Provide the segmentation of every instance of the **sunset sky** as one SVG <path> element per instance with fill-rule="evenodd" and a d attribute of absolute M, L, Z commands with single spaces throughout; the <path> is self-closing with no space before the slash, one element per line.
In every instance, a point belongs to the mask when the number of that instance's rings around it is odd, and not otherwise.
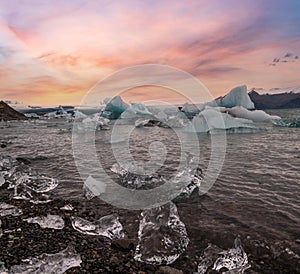
<path fill-rule="evenodd" d="M 153 1 L 63 0 L 0 0 L 0 99 L 17 100 L 25 104 L 38 105 L 78 104 L 89 89 L 105 77 L 118 70 L 130 66 L 151 63 L 169 65 L 187 71 L 199 79 L 209 89 L 213 96 L 217 97 L 226 93 L 236 85 L 246 84 L 249 90 L 254 87 L 260 90 L 271 92 L 276 88 L 291 89 L 300 89 L 300 1 L 282 0 L 243 1 L 237 0 Z M 139 100 L 157 97 L 158 90 L 147 88 Z M 104 90 L 105 96 L 109 96 L 109 92 Z"/>

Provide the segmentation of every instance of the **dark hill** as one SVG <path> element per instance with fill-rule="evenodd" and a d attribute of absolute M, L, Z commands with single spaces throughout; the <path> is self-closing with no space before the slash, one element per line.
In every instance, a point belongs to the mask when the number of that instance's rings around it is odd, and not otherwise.
<path fill-rule="evenodd" d="M 249 93 L 250 99 L 254 102 L 256 110 L 257 109 L 275 109 L 296 108 L 300 108 L 300 93 L 296 93 L 290 92 L 291 93 L 270 94 L 261 94 L 263 95 L 258 94 L 255 90 L 253 90 Z"/>
<path fill-rule="evenodd" d="M 0 101 L 0 121 L 2 120 L 6 121 L 11 120 L 24 120 L 28 118 L 23 114 L 17 111 L 12 108 L 6 103 L 2 101 Z"/>

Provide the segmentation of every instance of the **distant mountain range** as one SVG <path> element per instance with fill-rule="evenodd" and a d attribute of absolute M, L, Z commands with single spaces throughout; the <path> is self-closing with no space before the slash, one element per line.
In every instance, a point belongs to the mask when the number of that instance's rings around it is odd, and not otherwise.
<path fill-rule="evenodd" d="M 257 93 L 254 89 L 249 94 L 249 96 L 253 102 L 254 104 L 256 109 L 281 109 L 296 108 L 300 108 L 300 93 L 295 93 L 291 92 L 287 93 L 271 94 L 261 94 Z"/>

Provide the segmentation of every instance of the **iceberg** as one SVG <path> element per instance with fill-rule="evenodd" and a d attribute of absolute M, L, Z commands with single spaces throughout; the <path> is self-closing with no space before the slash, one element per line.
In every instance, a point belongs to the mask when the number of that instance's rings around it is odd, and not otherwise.
<path fill-rule="evenodd" d="M 265 112 L 262 110 L 256 110 L 250 111 L 245 108 L 241 106 L 237 106 L 226 110 L 227 113 L 234 117 L 243 118 L 251 120 L 254 122 L 270 122 L 281 119 L 281 117 L 273 115 L 270 115 Z"/>
<path fill-rule="evenodd" d="M 222 113 L 217 110 L 213 108 L 207 108 L 201 112 L 193 118 L 192 123 L 186 126 L 184 131 L 193 131 L 201 133 L 212 132 L 215 130 L 225 130 L 235 128 L 243 128 L 258 129 L 253 125 L 253 121 L 246 119 L 232 117 L 232 116 L 226 113 Z"/>
<path fill-rule="evenodd" d="M 43 117 L 43 118 L 50 119 L 56 119 L 63 118 L 68 119 L 66 118 L 71 118 L 71 115 L 66 111 L 65 110 L 62 106 L 59 106 L 58 110 L 57 111 L 49 112 L 51 113 L 46 113 Z"/>
<path fill-rule="evenodd" d="M 87 115 L 82 112 L 78 110 L 74 110 L 73 117 L 76 119 L 84 119 L 88 117 Z"/>
<path fill-rule="evenodd" d="M 248 257 L 243 248 L 239 236 L 234 240 L 234 247 L 228 250 L 223 250 L 216 246 L 209 244 L 207 248 L 203 252 L 200 258 L 198 265 L 198 270 L 196 274 L 205 274 L 209 268 L 211 268 L 219 272 L 222 268 L 222 273 L 228 273 L 226 274 L 235 273 L 242 274 L 246 270 L 251 267 L 248 261 Z"/>
<path fill-rule="evenodd" d="M 143 262 L 150 264 L 155 264 L 159 265 L 164 264 L 171 264 L 185 251 L 189 243 L 189 239 L 187 233 L 184 223 L 180 220 L 175 203 L 171 202 L 160 207 L 142 210 L 139 227 L 138 238 L 138 244 L 135 251 L 134 259 Z"/>
<path fill-rule="evenodd" d="M 124 238 L 125 235 L 123 231 L 123 227 L 121 223 L 119 222 L 119 218 L 116 214 L 112 214 L 103 217 L 98 220 L 94 222 L 91 222 L 82 218 L 78 217 L 71 217 L 71 220 L 73 228 L 77 231 L 83 234 L 89 235 L 100 236 L 104 236 L 110 239 L 115 239 Z"/>
<path fill-rule="evenodd" d="M 103 109 L 108 113 L 104 116 L 107 118 L 114 119 L 116 119 L 120 117 L 120 116 L 129 106 L 128 104 L 124 102 L 120 96 L 115 96 L 115 97 L 109 100 L 105 100 L 106 104 L 105 108 Z M 107 114 L 109 117 L 106 116 Z"/>
<path fill-rule="evenodd" d="M 152 114 L 145 105 L 144 105 L 140 103 L 132 103 L 131 105 L 131 109 L 136 113 L 134 114 L 141 115 L 152 115 Z"/>
<path fill-rule="evenodd" d="M 300 128 L 300 119 L 298 118 L 293 118 L 295 119 L 285 120 L 287 119 L 281 120 L 283 119 L 277 120 L 273 120 L 272 123 L 276 126 L 283 127 L 296 128 Z"/>
<path fill-rule="evenodd" d="M 236 87 L 231 90 L 228 94 L 223 97 L 217 99 L 214 101 L 218 104 L 217 105 L 222 107 L 231 108 L 237 106 L 241 106 L 247 109 L 253 109 L 255 108 L 254 104 L 251 100 L 247 92 L 247 88 L 245 84 L 242 86 Z"/>
<path fill-rule="evenodd" d="M 152 116 L 152 114 L 145 105 L 144 105 L 140 103 L 131 103 L 130 107 L 129 107 L 121 114 L 121 118 L 124 119 L 133 119 L 141 116 L 150 115 Z"/>
<path fill-rule="evenodd" d="M 4 203 L 0 203 L 0 217 L 11 216 L 19 216 L 23 214 L 22 210 L 18 208 L 15 206 L 8 204 Z"/>
<path fill-rule="evenodd" d="M 180 111 L 185 113 L 187 117 L 191 119 L 193 117 L 197 114 L 204 109 L 205 105 L 203 104 L 193 104 L 185 103 L 181 108 L 181 110 Z"/>
<path fill-rule="evenodd" d="M 22 264 L 13 266 L 9 269 L 9 273 L 14 274 L 28 274 L 32 273 L 41 274 L 51 274 L 55 273 L 57 274 L 61 274 L 65 273 L 68 269 L 75 267 L 79 267 L 82 262 L 80 255 L 76 251 L 73 245 L 71 243 L 67 248 L 55 254 L 48 254 L 46 253 L 41 255 L 36 258 L 30 258 L 26 260 Z"/>
<path fill-rule="evenodd" d="M 63 219 L 59 216 L 57 215 L 53 215 L 49 214 L 45 217 L 46 216 L 38 217 L 32 217 L 24 220 L 27 221 L 29 223 L 35 223 L 39 224 L 41 228 L 45 228 L 58 229 L 63 229 L 65 224 Z"/>

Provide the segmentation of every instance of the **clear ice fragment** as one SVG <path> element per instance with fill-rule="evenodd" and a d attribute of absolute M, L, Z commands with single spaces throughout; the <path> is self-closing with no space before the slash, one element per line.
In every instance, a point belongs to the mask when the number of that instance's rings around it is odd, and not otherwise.
<path fill-rule="evenodd" d="M 124 236 L 123 227 L 119 220 L 118 216 L 114 214 L 113 214 L 102 217 L 98 220 L 94 222 L 91 222 L 82 218 L 78 217 L 72 217 L 71 219 L 72 225 L 75 230 L 79 232 L 87 235 L 104 236 L 108 238 L 113 239 L 123 238 Z"/>
<path fill-rule="evenodd" d="M 9 271 L 10 274 L 29 274 L 33 273 L 38 274 L 62 274 L 69 269 L 75 267 L 79 267 L 82 261 L 80 255 L 76 251 L 73 245 L 70 244 L 67 248 L 63 250 L 58 253 L 52 254 L 43 254 L 37 258 L 29 258 L 23 263 L 19 265 L 12 266 Z"/>
<path fill-rule="evenodd" d="M 0 203 L 0 217 L 9 216 L 20 216 L 22 214 L 22 210 L 12 205 L 11 205 L 4 203 Z"/>
<path fill-rule="evenodd" d="M 58 215 L 54 215 L 48 214 L 47 216 L 35 217 L 29 218 L 24 220 L 27 221 L 29 223 L 35 223 L 39 224 L 41 228 L 61 229 L 63 229 L 65 224 L 63 219 L 59 216 Z"/>
<path fill-rule="evenodd" d="M 151 264 L 171 264 L 185 251 L 189 243 L 189 239 L 187 233 L 184 223 L 180 220 L 175 203 L 171 202 L 163 206 L 144 210 L 142 211 L 138 235 L 138 244 L 135 251 L 135 260 Z"/>

